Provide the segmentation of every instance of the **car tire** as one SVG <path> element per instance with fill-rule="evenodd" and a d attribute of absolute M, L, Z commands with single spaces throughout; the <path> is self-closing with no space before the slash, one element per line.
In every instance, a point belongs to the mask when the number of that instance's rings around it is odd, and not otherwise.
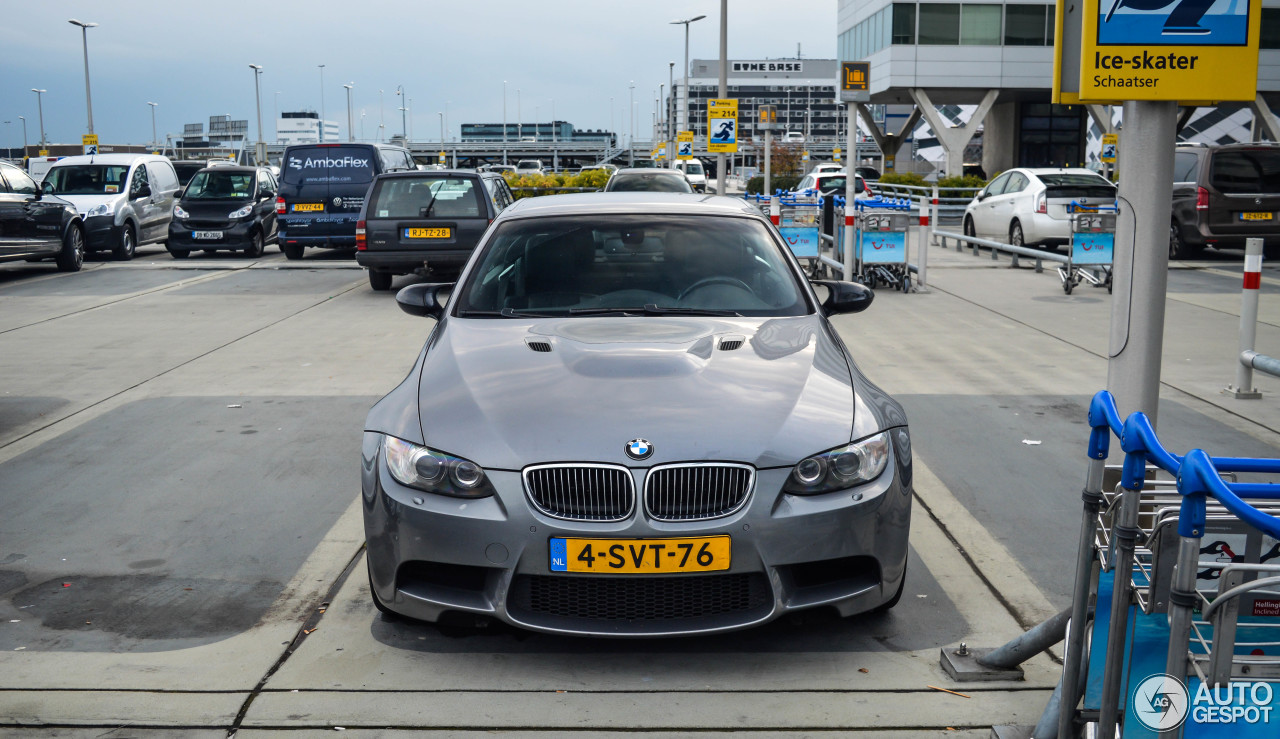
<path fill-rule="evenodd" d="M 62 272 L 75 272 L 80 270 L 83 264 L 85 251 L 84 233 L 79 225 L 72 225 L 64 236 L 62 249 L 55 258 L 58 270 Z"/>
<path fill-rule="evenodd" d="M 964 219 L 963 230 L 964 235 L 970 237 L 976 237 L 976 230 L 972 219 L 970 216 L 966 215 Z"/>
<path fill-rule="evenodd" d="M 1169 259 L 1185 259 L 1193 257 L 1199 253 L 1200 249 L 1192 247 L 1191 245 L 1187 244 L 1181 233 L 1181 229 L 1176 221 L 1172 221 L 1170 226 L 1169 247 Z"/>
<path fill-rule="evenodd" d="M 256 259 L 261 257 L 265 250 L 265 246 L 261 232 L 255 230 L 251 233 L 249 245 L 245 251 L 245 257 Z"/>
<path fill-rule="evenodd" d="M 120 261 L 130 261 L 136 252 L 136 234 L 132 224 L 126 223 L 121 232 L 120 240 L 116 246 L 112 251 L 114 257 Z"/>
<path fill-rule="evenodd" d="M 304 247 L 300 245 L 285 244 L 280 246 L 281 249 L 289 260 L 301 260 L 303 257 Z"/>
<path fill-rule="evenodd" d="M 1016 246 L 1026 246 L 1025 241 L 1025 237 L 1021 223 L 1016 219 L 1011 222 L 1009 233 L 1009 244 Z"/>
<path fill-rule="evenodd" d="M 188 250 L 173 249 L 170 245 L 167 249 L 171 256 L 175 259 L 181 260 L 189 258 L 191 252 Z"/>
<path fill-rule="evenodd" d="M 393 279 L 393 275 L 388 272 L 383 272 L 369 269 L 369 280 L 371 288 L 376 291 L 386 291 L 391 289 Z"/>

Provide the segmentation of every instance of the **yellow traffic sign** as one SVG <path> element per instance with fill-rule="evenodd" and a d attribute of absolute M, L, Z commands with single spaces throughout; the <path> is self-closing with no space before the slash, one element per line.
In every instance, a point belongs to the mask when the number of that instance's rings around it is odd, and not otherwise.
<path fill-rule="evenodd" d="M 681 131 L 677 133 L 677 158 L 683 160 L 693 159 L 693 147 L 694 133 L 691 131 Z"/>
<path fill-rule="evenodd" d="M 842 151 L 841 147 L 836 146 L 833 150 L 833 159 L 836 161 L 841 161 Z"/>
<path fill-rule="evenodd" d="M 1254 100 L 1257 92 L 1258 52 L 1262 2 L 1233 2 L 1219 12 L 1207 15 L 1212 3 L 1155 3 L 1150 0 L 1083 0 L 1078 94 L 1080 102 L 1106 102 L 1130 100 L 1163 101 L 1197 101 Z"/>
<path fill-rule="evenodd" d="M 1100 160 L 1105 163 L 1115 163 L 1117 159 L 1118 135 L 1114 134 L 1104 134 L 1102 137 Z"/>
<path fill-rule="evenodd" d="M 95 145 L 95 147 L 99 143 L 97 134 L 87 134 L 82 136 L 82 144 L 86 146 Z"/>
<path fill-rule="evenodd" d="M 49 150 L 45 149 L 41 149 L 38 153 L 39 156 L 49 156 Z"/>
<path fill-rule="evenodd" d="M 738 101 L 734 99 L 708 99 L 708 115 L 709 131 L 708 151 L 712 153 L 734 153 L 738 152 L 737 139 L 737 125 Z"/>

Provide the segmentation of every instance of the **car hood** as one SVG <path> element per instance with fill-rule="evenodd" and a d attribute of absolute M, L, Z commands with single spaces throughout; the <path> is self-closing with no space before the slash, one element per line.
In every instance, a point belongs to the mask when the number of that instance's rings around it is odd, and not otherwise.
<path fill-rule="evenodd" d="M 492 469 L 515 469 L 541 462 L 576 461 L 637 464 L 624 455 L 624 444 L 635 438 L 647 439 L 655 450 L 645 465 L 694 460 L 741 461 L 761 467 L 789 466 L 809 455 L 849 442 L 854 425 L 855 387 L 846 353 L 819 315 L 786 318 L 590 317 L 533 320 L 505 319 L 448 319 L 439 326 L 423 360 L 418 391 L 422 438 L 429 447 L 470 459 Z"/>
<path fill-rule="evenodd" d="M 229 214 L 246 206 L 254 203 L 254 201 L 245 199 L 200 199 L 198 200 L 182 200 L 179 204 L 181 208 L 187 212 L 194 218 L 217 218 L 226 219 Z"/>
<path fill-rule="evenodd" d="M 83 215 L 96 206 L 106 203 L 119 203 L 123 201 L 123 194 L 66 194 L 56 193 L 57 197 L 62 199 L 71 204 Z"/>

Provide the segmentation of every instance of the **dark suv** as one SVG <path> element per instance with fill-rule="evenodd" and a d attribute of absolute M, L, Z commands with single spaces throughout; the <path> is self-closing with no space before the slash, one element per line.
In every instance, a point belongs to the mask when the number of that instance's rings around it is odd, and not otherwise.
<path fill-rule="evenodd" d="M 1170 258 L 1192 258 L 1205 247 L 1243 247 L 1246 237 L 1262 237 L 1268 258 L 1280 254 L 1280 146 L 1264 144 L 1232 144 L 1220 146 L 1180 145 L 1175 152 L 1172 219 L 1170 234 Z"/>
<path fill-rule="evenodd" d="M 356 221 L 363 205 L 365 194 L 375 176 L 385 172 L 416 170 L 416 165 L 409 151 L 403 147 L 380 144 L 341 143 L 297 145 L 287 147 L 283 155 L 276 204 L 279 231 L 277 243 L 290 260 L 302 259 L 305 247 L 352 248 L 356 246 Z"/>
<path fill-rule="evenodd" d="M 380 291 L 390 289 L 394 275 L 431 271 L 456 274 L 466 262 L 490 223 L 514 198 L 505 180 L 499 175 L 489 172 L 432 170 L 379 175 L 371 184 L 356 226 L 357 262 L 368 269 L 371 288 Z"/>

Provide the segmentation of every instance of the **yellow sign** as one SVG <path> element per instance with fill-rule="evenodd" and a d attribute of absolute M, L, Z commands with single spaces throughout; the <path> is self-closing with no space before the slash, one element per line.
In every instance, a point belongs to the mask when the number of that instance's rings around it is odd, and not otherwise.
<path fill-rule="evenodd" d="M 97 134 L 87 134 L 82 136 L 82 144 L 85 146 L 95 146 L 99 143 Z"/>
<path fill-rule="evenodd" d="M 438 164 L 442 166 L 446 164 L 446 151 L 438 151 Z"/>
<path fill-rule="evenodd" d="M 1100 160 L 1105 163 L 1115 163 L 1117 159 L 1118 135 L 1114 134 L 1104 134 L 1102 137 Z"/>
<path fill-rule="evenodd" d="M 737 125 L 738 101 L 734 99 L 708 99 L 708 114 L 709 132 L 708 151 L 712 153 L 734 153 L 738 152 L 737 139 Z"/>
<path fill-rule="evenodd" d="M 49 156 L 49 150 L 45 149 L 41 149 L 38 153 L 39 156 Z"/>
<path fill-rule="evenodd" d="M 1258 50 L 1262 3 L 1257 0 L 1232 3 L 1220 12 L 1208 16 L 1209 3 L 1167 3 L 1153 9 L 1150 0 L 1084 0 L 1082 7 L 1081 45 L 1079 63 L 1079 100 L 1086 103 L 1132 100 L 1157 101 L 1199 101 L 1254 100 L 1257 88 Z"/>
<path fill-rule="evenodd" d="M 693 159 L 693 147 L 694 133 L 691 131 L 681 131 L 677 133 L 677 158 L 681 160 Z"/>
<path fill-rule="evenodd" d="M 836 146 L 833 150 L 833 159 L 836 161 L 841 161 L 842 151 L 841 147 Z"/>
<path fill-rule="evenodd" d="M 870 98 L 869 87 L 869 62 L 843 62 L 841 66 L 840 81 L 840 100 L 844 102 L 869 102 Z"/>
<path fill-rule="evenodd" d="M 802 161 L 806 162 L 809 161 L 810 157 L 809 151 L 805 150 L 802 154 Z"/>

